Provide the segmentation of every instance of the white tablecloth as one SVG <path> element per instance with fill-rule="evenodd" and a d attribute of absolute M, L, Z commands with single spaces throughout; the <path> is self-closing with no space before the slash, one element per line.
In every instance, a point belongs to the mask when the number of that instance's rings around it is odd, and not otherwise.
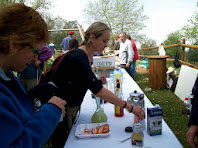
<path fill-rule="evenodd" d="M 108 117 L 108 123 L 110 127 L 110 133 L 109 135 L 105 137 L 93 138 L 76 138 L 75 133 L 77 125 L 91 123 L 91 118 L 96 109 L 96 105 L 95 101 L 96 100 L 91 98 L 91 93 L 92 92 L 88 91 L 81 106 L 81 109 L 79 117 L 76 123 L 72 128 L 68 138 L 64 147 L 65 148 L 121 148 L 129 148 L 133 147 L 131 143 L 131 139 L 130 139 L 123 143 L 121 143 L 121 141 L 131 136 L 132 133 L 126 133 L 125 131 L 125 127 L 127 126 L 131 126 L 133 125 L 134 117 L 132 113 L 128 113 L 128 111 L 124 110 L 124 116 L 122 117 L 115 117 L 114 114 L 114 105 L 105 102 L 104 109 L 105 112 Z M 174 134 L 168 126 L 164 120 L 163 119 L 162 126 L 162 135 L 153 136 L 149 136 L 147 133 L 147 129 L 144 130 L 144 143 L 143 147 L 146 148 L 183 148 L 183 147 Z M 134 92 L 132 91 L 136 90 L 143 93 L 142 91 L 134 80 L 129 76 L 125 70 L 121 70 L 123 71 L 123 96 L 125 101 L 129 97 L 129 93 Z M 153 107 L 153 106 L 146 96 L 144 97 L 145 101 L 145 107 Z"/>

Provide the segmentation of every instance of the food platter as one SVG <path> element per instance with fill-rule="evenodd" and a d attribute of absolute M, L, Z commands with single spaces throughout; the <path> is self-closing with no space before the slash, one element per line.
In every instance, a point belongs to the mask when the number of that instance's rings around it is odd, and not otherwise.
<path fill-rule="evenodd" d="M 79 124 L 76 129 L 75 136 L 79 138 L 84 138 L 97 137 L 101 137 L 108 136 L 110 133 L 109 124 L 107 123 L 92 123 L 88 124 Z"/>

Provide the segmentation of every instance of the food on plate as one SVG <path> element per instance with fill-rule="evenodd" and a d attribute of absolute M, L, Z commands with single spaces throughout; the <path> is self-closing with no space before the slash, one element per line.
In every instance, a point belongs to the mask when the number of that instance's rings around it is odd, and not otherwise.
<path fill-rule="evenodd" d="M 109 129 L 109 125 L 107 124 L 103 124 L 105 125 L 98 126 L 94 128 L 89 129 L 87 128 L 84 129 L 84 133 L 87 134 L 104 134 L 109 132 L 110 130 Z"/>

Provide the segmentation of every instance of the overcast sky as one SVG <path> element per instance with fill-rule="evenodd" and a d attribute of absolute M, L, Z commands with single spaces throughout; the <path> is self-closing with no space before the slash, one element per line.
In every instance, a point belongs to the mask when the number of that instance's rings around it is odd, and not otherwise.
<path fill-rule="evenodd" d="M 157 45 L 159 45 L 166 39 L 168 34 L 177 30 L 181 29 L 187 22 L 197 9 L 196 4 L 197 0 L 139 0 L 140 5 L 144 5 L 144 11 L 143 13 L 147 15 L 149 18 L 145 23 L 147 27 L 144 31 L 147 37 L 153 39 L 157 41 Z M 85 31 L 87 29 L 87 25 L 84 21 L 83 14 L 83 10 L 87 4 L 87 0 L 57 0 L 53 2 L 56 5 L 54 9 L 53 7 L 52 13 L 56 16 L 60 15 L 59 16 L 69 21 L 77 20 L 82 26 Z"/>

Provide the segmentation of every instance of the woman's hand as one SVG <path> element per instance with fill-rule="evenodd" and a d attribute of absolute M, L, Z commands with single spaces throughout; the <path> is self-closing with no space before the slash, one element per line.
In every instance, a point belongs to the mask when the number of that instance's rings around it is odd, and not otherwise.
<path fill-rule="evenodd" d="M 36 60 L 34 63 L 34 65 L 37 69 L 39 66 L 40 63 L 41 65 L 41 61 L 40 60 Z"/>
<path fill-rule="evenodd" d="M 100 79 L 101 80 L 103 85 L 106 84 L 106 76 L 101 76 Z"/>
<path fill-rule="evenodd" d="M 66 113 L 65 109 L 66 101 L 65 101 L 58 97 L 54 96 L 48 101 L 48 102 L 53 104 L 57 106 L 62 110 L 63 116 L 64 118 Z"/>
<path fill-rule="evenodd" d="M 139 106 L 133 106 L 132 114 L 133 113 L 136 115 L 138 115 L 136 116 L 140 119 L 139 120 L 145 119 L 145 113 L 143 109 Z"/>

